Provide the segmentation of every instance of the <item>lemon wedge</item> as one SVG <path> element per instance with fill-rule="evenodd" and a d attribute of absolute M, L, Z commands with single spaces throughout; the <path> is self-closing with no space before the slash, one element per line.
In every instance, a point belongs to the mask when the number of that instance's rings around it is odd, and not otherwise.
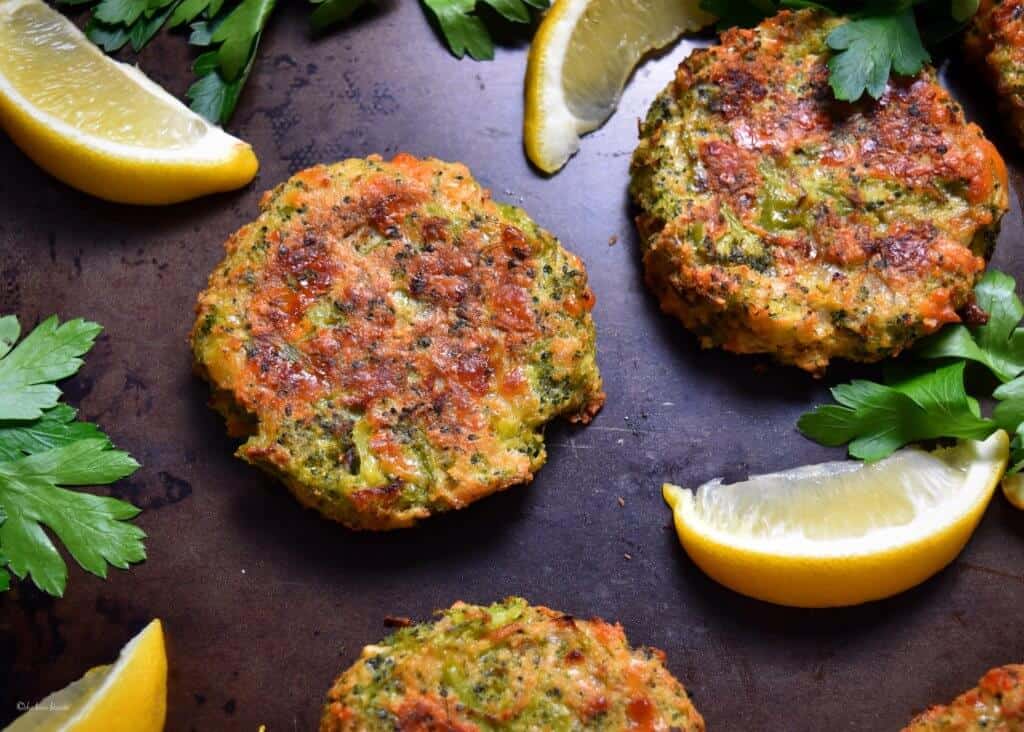
<path fill-rule="evenodd" d="M 240 187 L 254 178 L 258 165 L 251 147 L 196 115 L 134 67 L 114 61 L 103 54 L 69 20 L 39 0 L 0 0 L 0 125 L 29 157 L 51 174 L 74 187 L 111 201 L 140 204 L 165 204 Z"/>
<path fill-rule="evenodd" d="M 685 32 L 697 30 L 709 24 L 714 18 L 699 8 L 699 0 L 556 0 L 542 22 L 531 44 L 527 67 L 524 136 L 527 155 L 536 166 L 549 174 L 558 171 L 578 149 L 580 136 L 599 127 L 610 116 L 634 67 L 645 54 L 669 44 Z"/>
<path fill-rule="evenodd" d="M 156 618 L 125 646 L 115 664 L 91 669 L 81 678 L 63 689 L 48 696 L 8 726 L 4 732 L 158 732 L 163 729 L 166 715 L 167 663 L 162 625 Z"/>
<path fill-rule="evenodd" d="M 1012 475 L 1008 475 L 1004 477 L 1001 484 L 1003 493 L 1006 498 L 1015 508 L 1024 510 L 1024 473 L 1019 472 Z"/>
<path fill-rule="evenodd" d="M 697 565 L 714 580 L 742 594 L 786 606 L 825 607 L 853 605 L 894 595 L 922 582 L 950 563 L 965 546 L 1000 480 L 1008 460 L 1009 442 L 1006 433 L 1000 430 L 983 442 L 966 441 L 930 452 L 908 447 L 876 463 L 832 462 L 761 476 L 727 486 L 715 480 L 692 492 L 670 484 L 663 486 L 663 497 L 673 509 L 675 524 L 682 546 Z"/>

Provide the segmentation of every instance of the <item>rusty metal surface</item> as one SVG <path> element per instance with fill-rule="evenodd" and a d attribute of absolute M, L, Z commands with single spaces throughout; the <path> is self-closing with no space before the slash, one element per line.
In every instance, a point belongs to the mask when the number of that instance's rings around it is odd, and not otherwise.
<path fill-rule="evenodd" d="M 691 485 L 722 474 L 730 478 L 839 456 L 798 436 L 793 426 L 798 414 L 825 397 L 827 384 L 870 369 L 838 368 L 824 383 L 756 359 L 706 352 L 659 311 L 642 284 L 626 192 L 627 168 L 639 116 L 687 50 L 677 47 L 639 71 L 612 122 L 585 141 L 582 153 L 553 180 L 535 175 L 521 153 L 520 122 L 524 47 L 504 47 L 494 63 L 457 62 L 442 49 L 415 2 L 395 3 L 320 41 L 308 39 L 304 7 L 281 6 L 231 130 L 254 143 L 263 167 L 257 182 L 243 191 L 164 209 L 135 209 L 98 202 L 50 180 L 3 138 L 0 144 L 0 311 L 17 313 L 27 324 L 53 312 L 99 320 L 107 332 L 67 391 L 69 398 L 145 465 L 115 491 L 146 509 L 138 521 L 149 534 L 147 563 L 101 581 L 73 567 L 66 597 L 56 601 L 23 586 L 0 597 L 0 724 L 14 717 L 17 701 L 32 701 L 70 682 L 92 665 L 112 661 L 121 645 L 154 615 L 165 620 L 171 664 L 169 730 L 313 730 L 322 696 L 335 674 L 384 633 L 385 614 L 422 618 L 458 599 L 484 603 L 513 593 L 571 613 L 622 621 L 633 643 L 662 647 L 714 730 L 894 730 L 926 705 L 953 697 L 995 664 L 1024 661 L 1024 635 L 1017 616 L 1024 605 L 1024 517 L 997 497 L 966 551 L 951 567 L 922 586 L 892 600 L 840 611 L 792 611 L 741 598 L 712 583 L 690 564 L 676 542 L 658 488 L 664 478 Z M 206 408 L 207 387 L 191 375 L 186 340 L 196 294 L 220 257 L 226 235 L 254 216 L 259 193 L 309 163 L 401 150 L 464 161 L 499 199 L 517 202 L 585 259 L 598 299 L 596 316 L 608 404 L 589 428 L 553 425 L 548 432 L 550 460 L 534 482 L 413 530 L 385 535 L 354 535 L 301 508 L 279 485 L 236 459 L 219 417 Z M 178 94 L 185 88 L 188 52 L 177 38 L 159 42 L 141 56 L 142 67 Z M 1019 179 L 1015 175 L 1013 199 L 994 264 L 1021 277 Z M 984 110 L 981 117 L 1016 169 L 1020 159 Z M 954 70 L 981 102 L 990 97 L 967 72 Z"/>

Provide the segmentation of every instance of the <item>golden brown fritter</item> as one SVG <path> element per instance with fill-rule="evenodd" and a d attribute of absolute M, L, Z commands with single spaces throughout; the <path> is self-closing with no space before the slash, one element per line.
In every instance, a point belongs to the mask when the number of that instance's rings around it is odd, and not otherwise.
<path fill-rule="evenodd" d="M 965 48 L 969 57 L 987 74 L 997 93 L 1001 108 L 1007 117 L 1010 130 L 1020 144 L 1024 145 L 1024 0 L 981 0 L 979 8 L 965 36 Z"/>
<path fill-rule="evenodd" d="M 374 157 L 307 169 L 263 197 L 259 219 L 236 232 L 227 243 L 227 256 L 210 277 L 208 289 L 200 295 L 191 341 L 197 368 L 214 386 L 213 405 L 225 414 L 232 434 L 248 437 L 237 455 L 281 478 L 304 503 L 353 528 L 386 529 L 407 526 L 434 513 L 463 507 L 479 498 L 530 479 L 545 460 L 542 426 L 558 415 L 586 423 L 604 401 L 595 358 L 594 301 L 582 263 L 517 208 L 495 203 L 463 165 L 399 155 L 390 163 Z"/>
<path fill-rule="evenodd" d="M 905 728 L 903 732 L 1024 732 L 1024 665 L 1008 665 L 990 670 L 980 679 L 979 686 L 964 693 L 948 705 L 935 706 L 918 716 Z"/>
<path fill-rule="evenodd" d="M 424 732 L 432 730 L 458 732 L 584 730 L 667 732 L 702 732 L 706 727 L 683 687 L 665 668 L 663 652 L 651 648 L 631 649 L 621 627 L 598 620 L 581 621 L 543 607 L 530 607 L 524 599 L 511 598 L 487 607 L 458 603 L 442 613 L 436 622 L 404 628 L 377 645 L 365 647 L 359 660 L 339 677 L 329 692 L 320 727 L 321 732 Z"/>
<path fill-rule="evenodd" d="M 724 33 L 718 46 L 695 52 L 679 66 L 675 79 L 654 102 L 641 129 L 641 142 L 633 157 L 631 193 L 642 211 L 636 221 L 644 243 L 645 278 L 666 311 L 678 317 L 708 347 L 717 346 L 739 353 L 764 353 L 819 374 L 834 357 L 872 362 L 898 353 L 918 338 L 959 319 L 958 312 L 972 302 L 972 290 L 983 271 L 1008 202 L 1006 171 L 1000 155 L 927 69 L 914 78 L 893 78 L 880 100 L 866 99 L 854 104 L 836 102 L 829 88 L 827 35 L 842 19 L 802 10 L 781 13 L 751 30 L 733 29 Z"/>

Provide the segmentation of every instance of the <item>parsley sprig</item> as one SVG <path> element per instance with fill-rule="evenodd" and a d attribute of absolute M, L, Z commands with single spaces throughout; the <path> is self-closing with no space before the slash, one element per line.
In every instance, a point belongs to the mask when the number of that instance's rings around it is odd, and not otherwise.
<path fill-rule="evenodd" d="M 822 405 L 803 415 L 796 425 L 804 435 L 824 445 L 837 446 L 847 444 L 850 456 L 868 461 L 880 460 L 906 444 L 941 438 L 985 439 L 997 429 L 1004 429 L 1012 435 L 1010 473 L 1024 469 L 1024 329 L 1019 325 L 1024 315 L 1024 305 L 1016 293 L 1016 282 L 1008 274 L 989 270 L 975 288 L 976 305 L 988 313 L 988 321 L 979 325 L 952 325 L 920 341 L 904 362 L 886 369 L 884 383 L 858 379 L 830 390 L 837 404 Z M 982 385 L 980 396 L 991 396 L 997 401 L 990 417 L 983 417 L 978 399 L 965 389 L 965 374 L 969 366 L 979 371 L 969 383 Z"/>
<path fill-rule="evenodd" d="M 734 26 L 751 27 L 784 8 L 816 8 L 849 18 L 829 34 L 827 42 L 834 53 L 829 60 L 829 82 L 836 99 L 855 102 L 866 93 L 877 99 L 881 96 L 891 73 L 914 76 L 931 57 L 925 43 L 934 45 L 961 30 L 977 11 L 979 0 L 820 0 L 702 0 L 701 7 L 719 17 L 719 28 Z"/>
<path fill-rule="evenodd" d="M 127 522 L 140 512 L 135 506 L 121 500 L 70 490 L 66 487 L 109 484 L 134 473 L 140 465 L 129 455 L 113 448 L 110 439 L 94 424 L 77 421 L 74 408 L 59 402 L 61 393 L 55 382 L 76 373 L 83 363 L 80 357 L 90 350 L 102 327 L 80 319 L 59 323 L 55 316 L 46 319 L 18 344 L 21 328 L 16 316 L 0 316 L 0 592 L 9 588 L 11 573 L 20 579 L 31 578 L 37 587 L 52 595 L 61 596 L 66 588 L 67 566 L 46 529 L 60 540 L 70 555 L 87 571 L 105 578 L 108 564 L 122 569 L 145 558 L 143 530 Z"/>
<path fill-rule="evenodd" d="M 479 60 L 491 60 L 494 55 L 493 42 L 481 17 L 476 11 L 478 4 L 487 5 L 508 21 L 521 24 L 530 23 L 532 16 L 530 8 L 538 10 L 547 8 L 550 4 L 549 0 L 479 0 L 432 0 L 422 0 L 436 20 L 453 54 L 461 59 L 467 52 L 472 58 Z"/>
<path fill-rule="evenodd" d="M 189 43 L 205 50 L 194 60 L 193 71 L 198 77 L 186 93 L 194 110 L 216 124 L 224 124 L 230 119 L 252 67 L 264 28 L 275 6 L 275 0 L 240 0 L 227 7 L 222 0 L 85 0 L 58 0 L 65 5 L 94 5 L 86 29 L 87 37 L 108 52 L 117 52 L 129 43 L 138 52 L 165 26 L 170 29 L 188 24 L 191 30 Z M 356 8 L 368 0 L 322 0 L 314 16 L 328 6 L 343 2 Z"/>
<path fill-rule="evenodd" d="M 197 78 L 186 92 L 191 108 L 215 124 L 226 124 L 230 119 L 254 65 L 262 34 L 275 8 L 276 0 L 57 0 L 67 6 L 91 6 L 91 14 L 86 26 L 86 36 L 110 54 L 130 45 L 137 53 L 162 29 L 189 28 L 189 43 L 202 50 L 191 67 Z M 524 24 L 534 18 L 531 9 L 547 8 L 550 0 L 422 0 L 424 7 L 435 20 L 452 53 L 460 58 L 467 54 L 478 61 L 494 57 L 493 40 L 477 7 L 486 5 L 507 21 Z M 312 31 L 321 33 L 348 19 L 358 10 L 374 0 L 308 0 L 315 7 L 310 17 Z"/>
<path fill-rule="evenodd" d="M 988 368 L 1001 382 L 1008 382 L 1024 371 L 1024 329 L 1018 326 L 1024 315 L 1024 305 L 1016 294 L 1016 283 L 1012 277 L 997 271 L 989 271 L 975 289 L 975 299 L 978 306 L 990 316 L 984 325 L 972 327 L 959 324 L 950 326 L 922 341 L 916 349 L 917 355 L 923 358 L 959 358 L 979 363 Z"/>

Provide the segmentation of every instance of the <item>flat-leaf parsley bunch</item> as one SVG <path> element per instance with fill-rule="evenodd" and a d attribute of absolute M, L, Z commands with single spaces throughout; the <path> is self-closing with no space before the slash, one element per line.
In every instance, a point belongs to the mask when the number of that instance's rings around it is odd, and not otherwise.
<path fill-rule="evenodd" d="M 1004 429 L 1012 436 L 1010 474 L 1024 469 L 1024 328 L 1019 324 L 1024 316 L 1024 305 L 1016 293 L 1016 282 L 1008 274 L 989 270 L 975 288 L 975 303 L 988 314 L 988 321 L 980 325 L 952 325 L 920 341 L 906 359 L 886 371 L 884 384 L 860 379 L 831 389 L 836 404 L 820 406 L 799 418 L 798 429 L 809 438 L 828 446 L 848 445 L 849 455 L 871 462 L 883 458 L 908 443 L 941 438 L 984 439 L 998 429 Z M 978 371 L 971 383 L 982 383 L 980 396 L 992 396 L 996 401 L 990 417 L 983 417 L 978 399 L 965 389 L 965 372 L 969 367 Z"/>
<path fill-rule="evenodd" d="M 225 124 L 232 116 L 242 90 L 253 67 L 262 34 L 275 8 L 276 0 L 57 0 L 67 6 L 92 6 L 86 28 L 87 37 L 108 52 L 116 52 L 128 45 L 138 52 L 163 28 L 174 29 L 188 27 L 190 44 L 203 50 L 193 63 L 193 71 L 197 78 L 187 91 L 192 109 L 215 124 Z M 494 45 L 478 7 L 485 5 L 494 13 L 508 21 L 521 24 L 530 22 L 533 16 L 531 9 L 544 9 L 550 0 L 421 0 L 436 22 L 453 54 L 460 58 L 467 54 L 478 60 L 493 58 Z M 319 33 L 348 19 L 361 7 L 370 4 L 375 0 L 309 0 L 314 7 L 310 20 L 313 31 Z"/>
<path fill-rule="evenodd" d="M 56 536 L 75 560 L 87 571 L 105 578 L 108 564 L 122 569 L 145 558 L 143 530 L 127 522 L 140 512 L 132 504 L 113 498 L 69 490 L 64 486 L 89 486 L 112 483 L 135 472 L 139 465 L 129 454 L 113 448 L 110 440 L 96 425 L 76 420 L 76 410 L 60 402 L 61 392 L 54 382 L 75 374 L 83 363 L 80 357 L 90 350 L 102 327 L 80 319 L 59 323 L 55 316 L 44 321 L 19 343 L 21 328 L 16 316 L 0 316 L 0 591 L 9 589 L 11 574 L 22 580 L 28 576 L 38 588 L 56 597 L 64 594 L 68 568 L 50 536 Z"/>
<path fill-rule="evenodd" d="M 830 85 L 837 99 L 853 102 L 866 93 L 877 99 L 881 96 L 891 73 L 914 76 L 931 58 L 926 46 L 934 46 L 962 29 L 977 12 L 979 0 L 820 0 L 701 0 L 701 7 L 717 16 L 720 28 L 732 26 L 751 27 L 784 8 L 816 8 L 849 18 L 829 34 L 827 42 L 834 53 L 829 61 Z"/>

